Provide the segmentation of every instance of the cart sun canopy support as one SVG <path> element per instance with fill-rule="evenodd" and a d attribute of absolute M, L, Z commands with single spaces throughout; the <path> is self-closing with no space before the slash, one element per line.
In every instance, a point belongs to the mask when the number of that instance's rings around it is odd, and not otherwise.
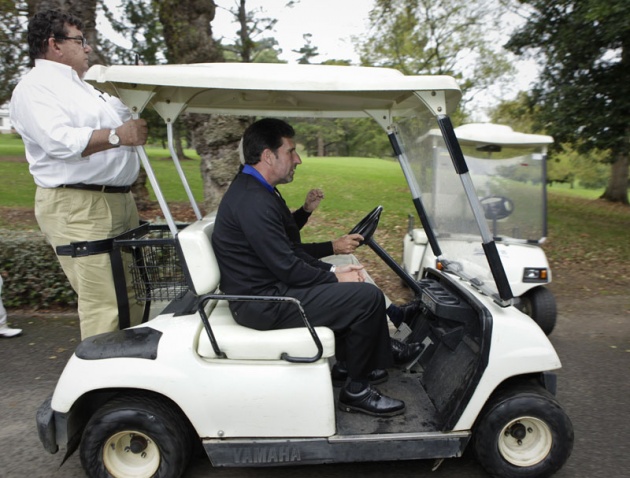
<path fill-rule="evenodd" d="M 153 108 L 165 121 L 170 132 L 174 121 L 183 112 L 244 116 L 267 116 L 305 118 L 373 118 L 392 138 L 400 136 L 400 130 L 405 130 L 397 156 L 414 197 L 414 204 L 422 219 L 421 206 L 427 195 L 422 186 L 429 168 L 417 168 L 417 140 L 428 136 L 431 129 L 436 127 L 438 118 L 446 117 L 455 110 L 461 98 L 461 92 L 454 79 L 447 76 L 407 76 L 394 69 L 322 65 L 213 63 L 209 64 L 92 67 L 84 78 L 96 87 L 120 98 L 137 117 L 145 108 Z M 143 148 L 137 149 L 173 236 L 178 233 Z M 460 275 L 483 290 L 491 277 L 497 278 L 497 271 L 492 267 L 492 274 Z M 500 301 L 511 298 L 508 288 L 493 283 L 489 293 Z M 481 219 L 477 232 L 481 232 L 483 248 L 492 250 L 492 241 L 485 224 Z M 463 180 L 465 196 L 469 197 L 476 217 L 480 215 L 476 197 Z M 194 200 L 179 166 L 178 170 L 193 204 Z M 427 229 L 436 218 L 423 218 Z M 449 120 L 450 135 L 454 137 Z M 178 165 L 178 159 L 173 155 L 174 162 Z M 497 261 L 490 259 L 491 266 Z"/>

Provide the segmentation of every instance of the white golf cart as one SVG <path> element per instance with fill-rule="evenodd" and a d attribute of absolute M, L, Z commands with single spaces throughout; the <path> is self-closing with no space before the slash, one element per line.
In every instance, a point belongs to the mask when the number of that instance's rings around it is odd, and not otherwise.
<path fill-rule="evenodd" d="M 546 158 L 548 145 L 553 143 L 553 137 L 515 132 L 508 126 L 485 123 L 461 125 L 454 130 L 493 236 L 515 300 L 514 305 L 534 319 L 548 336 L 556 324 L 556 303 L 552 294 L 544 285 L 551 283 L 551 271 L 545 254 L 541 247 L 547 237 Z M 440 266 L 440 260 L 431 248 L 426 230 L 414 226 L 414 218 L 410 216 L 407 233 L 403 242 L 403 267 L 415 278 L 421 277 L 425 269 Z M 460 213 L 452 207 L 460 207 L 453 203 L 452 181 L 457 178 L 437 178 L 430 201 L 435 214 L 437 222 L 457 220 Z M 447 229 L 448 237 L 441 237 L 442 241 L 460 241 L 461 255 L 468 256 L 481 253 L 479 245 L 469 240 L 471 230 L 461 223 L 457 230 Z M 432 144 L 435 165 L 450 162 L 447 147 L 439 131 L 435 131 L 425 139 Z M 438 166 L 436 172 L 450 174 L 450 169 Z"/>
<path fill-rule="evenodd" d="M 51 397 L 42 404 L 36 416 L 40 438 L 46 450 L 52 453 L 65 446 L 67 456 L 80 447 L 81 462 L 89 476 L 138 477 L 181 477 L 195 448 L 202 447 L 214 467 L 247 467 L 460 457 L 470 443 L 488 474 L 504 477 L 547 477 L 562 467 L 572 451 L 573 425 L 554 397 L 559 359 L 547 337 L 530 318 L 511 305 L 512 295 L 502 264 L 449 119 L 460 98 L 459 89 L 451 77 L 406 76 L 389 69 L 327 66 L 243 64 L 201 64 L 193 65 L 92 67 L 86 77 L 99 88 L 119 96 L 136 114 L 152 107 L 164 118 L 172 141 L 172 123 L 182 111 L 255 116 L 373 118 L 387 132 L 411 189 L 413 203 L 437 250 L 446 231 L 429 232 L 435 220 L 419 198 L 424 186 L 434 187 L 437 174 L 431 150 L 423 139 L 438 126 L 452 155 L 451 173 L 461 179 L 451 187 L 456 200 L 471 206 L 459 209 L 461 221 L 479 226 L 475 242 L 484 253 L 463 259 L 448 244 L 443 252 L 445 270 L 427 269 L 420 281 L 409 276 L 373 239 L 382 208 L 378 207 L 356 226 L 368 244 L 415 291 L 424 311 L 410 322 L 410 339 L 426 345 L 418 362 L 405 368 L 392 370 L 382 392 L 406 401 L 406 414 L 390 419 L 339 411 L 330 374 L 335 338 L 330 328 L 311 327 L 297 300 L 285 297 L 225 296 L 219 291 L 220 278 L 211 242 L 214 220 L 211 214 L 183 227 L 174 222 L 142 147 L 138 150 L 169 224 L 159 231 L 147 224 L 117 240 L 118 252 L 132 251 L 136 260 L 134 270 L 142 283 L 140 299 L 158 298 L 168 290 L 176 296 L 158 315 L 140 326 L 92 337 L 81 342 L 66 366 Z M 288 301 L 298 307 L 304 318 L 304 328 L 260 332 L 240 326 L 233 319 L 226 300 Z"/>

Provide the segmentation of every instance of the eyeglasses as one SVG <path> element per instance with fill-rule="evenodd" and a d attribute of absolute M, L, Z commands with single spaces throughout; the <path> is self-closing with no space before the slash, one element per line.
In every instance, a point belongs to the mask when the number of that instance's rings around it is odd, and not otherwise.
<path fill-rule="evenodd" d="M 82 36 L 69 37 L 67 36 L 54 36 L 55 39 L 60 40 L 72 40 L 79 41 L 81 44 L 82 48 L 84 48 L 88 46 L 88 42 L 86 38 Z"/>

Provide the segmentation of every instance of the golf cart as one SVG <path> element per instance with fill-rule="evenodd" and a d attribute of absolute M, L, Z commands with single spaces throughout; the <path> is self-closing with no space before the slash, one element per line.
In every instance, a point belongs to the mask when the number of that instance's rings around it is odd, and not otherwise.
<path fill-rule="evenodd" d="M 515 132 L 508 126 L 485 123 L 462 125 L 454 130 L 463 153 L 486 219 L 493 236 L 514 297 L 514 305 L 534 319 L 548 336 L 556 324 L 556 303 L 552 294 L 545 286 L 551 282 L 551 271 L 545 254 L 541 247 L 547 237 L 546 210 L 546 156 L 548 144 L 553 143 L 553 137 Z M 440 266 L 440 260 L 430 246 L 425 230 L 414 225 L 414 218 L 410 215 L 407 232 L 403 242 L 403 267 L 415 278 L 421 277 L 425 269 Z M 452 188 L 448 180 L 434 177 L 436 182 L 431 200 L 437 221 L 450 221 L 459 217 L 459 212 L 453 209 Z M 431 145 L 437 172 L 449 174 L 449 169 L 438 165 L 451 162 L 447 147 L 439 131 L 433 131 L 426 139 Z M 459 241 L 462 248 L 469 244 L 468 251 L 461 250 L 462 254 L 471 255 L 480 253 L 479 245 L 469 241 L 469 231 L 462 224 L 455 235 L 451 229 L 443 241 Z"/>
<path fill-rule="evenodd" d="M 418 362 L 390 371 L 390 379 L 378 388 L 406 402 L 406 413 L 389 419 L 339 411 L 330 374 L 335 338 L 330 328 L 311 326 L 298 301 L 290 297 L 227 296 L 220 292 L 220 276 L 211 242 L 215 215 L 202 216 L 196 209 L 197 220 L 186 226 L 174 222 L 143 148 L 137 149 L 164 213 L 168 227 L 156 231 L 146 224 L 116 240 L 120 254 L 133 254 L 133 273 L 141 283 L 139 301 L 173 294 L 173 299 L 154 317 L 141 325 L 84 339 L 69 360 L 51 397 L 42 404 L 36 417 L 42 446 L 52 454 L 64 446 L 67 456 L 80 447 L 81 463 L 89 476 L 140 477 L 181 477 L 195 449 L 202 448 L 214 467 L 250 467 L 422 459 L 460 457 L 469 444 L 489 475 L 507 477 L 547 477 L 562 467 L 572 451 L 573 424 L 554 397 L 560 360 L 548 338 L 528 316 L 512 306 L 512 292 L 448 116 L 460 100 L 460 90 L 451 77 L 405 76 L 391 69 L 330 66 L 263 64 L 200 64 L 190 65 L 92 67 L 85 78 L 100 89 L 117 95 L 137 114 L 151 107 L 164 119 L 172 143 L 172 122 L 184 111 L 228 115 L 348 118 L 372 118 L 387 132 L 412 193 L 413 204 L 437 253 L 445 263 L 444 270 L 427 269 L 419 279 L 410 276 L 374 239 L 382 209 L 378 206 L 352 229 L 364 235 L 366 244 L 412 288 L 423 311 L 410 321 L 408 340 L 425 344 Z M 479 226 L 475 240 L 484 254 L 461 258 L 450 244 L 440 251 L 444 229 L 433 231 L 432 208 L 423 205 L 425 186 L 434 187 L 435 165 L 425 138 L 438 126 L 452 154 L 451 174 L 461 179 L 451 192 L 470 208 L 460 208 L 461 221 Z M 284 301 L 295 305 L 305 321 L 303 328 L 257 331 L 236 324 L 226 301 Z M 174 162 L 194 206 L 192 194 L 175 156 Z"/>

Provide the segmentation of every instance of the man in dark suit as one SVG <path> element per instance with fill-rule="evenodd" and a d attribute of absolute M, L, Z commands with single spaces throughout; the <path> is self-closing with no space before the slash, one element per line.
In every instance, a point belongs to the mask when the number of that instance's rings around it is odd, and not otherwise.
<path fill-rule="evenodd" d="M 377 287 L 364 281 L 363 267 L 355 264 L 336 267 L 314 258 L 293 242 L 287 232 L 293 222 L 290 211 L 274 189 L 277 185 L 291 182 L 300 159 L 295 147 L 293 127 L 280 119 L 262 119 L 251 125 L 244 133 L 243 148 L 246 164 L 226 193 L 219 207 L 212 239 L 221 274 L 221 290 L 227 294 L 289 296 L 300 300 L 312 326 L 329 326 L 336 334 L 336 359 L 346 363 L 349 379 L 340 393 L 339 405 L 342 410 L 361 412 L 377 416 L 393 416 L 405 412 L 404 402 L 383 395 L 369 383 L 387 379 L 386 369 L 393 364 L 391 345 L 386 319 L 384 294 Z M 302 327 L 303 323 L 296 307 L 284 302 L 230 302 L 235 320 L 242 325 L 260 330 Z"/>

